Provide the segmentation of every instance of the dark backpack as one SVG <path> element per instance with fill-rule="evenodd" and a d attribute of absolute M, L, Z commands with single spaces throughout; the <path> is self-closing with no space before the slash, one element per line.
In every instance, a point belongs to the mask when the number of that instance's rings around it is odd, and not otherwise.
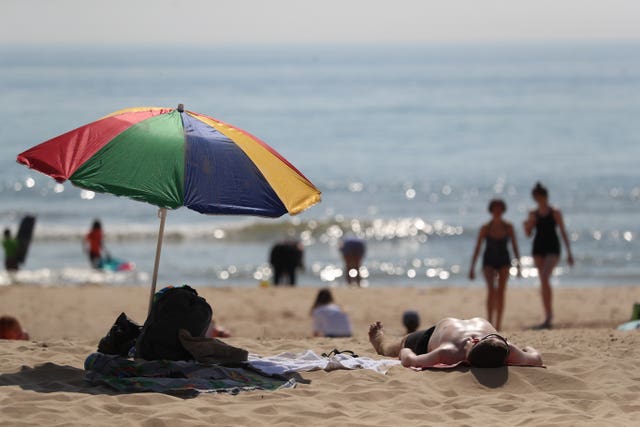
<path fill-rule="evenodd" d="M 185 284 L 181 287 L 166 287 L 155 294 L 151 310 L 144 324 L 136 345 L 136 357 L 148 360 L 192 360 L 193 356 L 183 348 L 178 336 L 178 330 L 185 329 L 194 337 L 203 337 L 210 324 L 212 316 L 212 309 L 205 299 L 199 296 L 195 290 Z"/>

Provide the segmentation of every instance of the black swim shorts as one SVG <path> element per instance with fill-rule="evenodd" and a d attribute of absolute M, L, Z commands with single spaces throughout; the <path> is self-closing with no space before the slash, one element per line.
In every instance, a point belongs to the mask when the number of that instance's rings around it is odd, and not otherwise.
<path fill-rule="evenodd" d="M 419 355 L 428 353 L 428 349 L 429 341 L 432 335 L 435 330 L 435 326 L 434 326 L 426 330 L 422 330 L 414 332 L 408 335 L 407 336 L 404 343 L 404 348 L 408 348 L 412 350 L 416 355 Z"/>

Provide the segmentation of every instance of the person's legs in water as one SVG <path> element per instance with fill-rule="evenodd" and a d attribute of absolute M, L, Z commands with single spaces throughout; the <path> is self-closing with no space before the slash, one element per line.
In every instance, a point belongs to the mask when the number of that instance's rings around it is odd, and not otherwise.
<path fill-rule="evenodd" d="M 345 273 L 348 285 L 354 283 L 359 286 L 361 281 L 360 270 L 362 259 L 362 257 L 358 255 L 348 255 L 344 257 L 345 263 Z M 352 277 L 352 270 L 354 273 Z"/>
<path fill-rule="evenodd" d="M 89 260 L 92 267 L 96 269 L 100 269 L 102 261 L 102 258 L 100 253 L 90 252 L 89 255 Z"/>
<path fill-rule="evenodd" d="M 358 255 L 357 255 L 354 260 L 354 264 L 353 268 L 355 269 L 356 273 L 356 283 L 359 288 L 361 285 L 361 279 L 360 270 L 362 263 L 362 256 Z"/>
<path fill-rule="evenodd" d="M 501 330 L 502 321 L 504 309 L 504 303 L 505 293 L 509 276 L 509 267 L 506 266 L 499 269 L 498 274 L 498 285 L 494 292 L 495 310 L 495 323 L 493 323 L 497 331 Z"/>
<path fill-rule="evenodd" d="M 374 324 L 371 324 L 369 330 L 369 339 L 377 354 L 388 357 L 399 357 L 400 351 L 403 347 L 406 336 L 400 338 L 389 340 L 385 335 L 383 326 L 379 321 Z"/>
<path fill-rule="evenodd" d="M 483 268 L 483 274 L 484 274 L 487 287 L 487 298 L 486 300 L 487 318 L 488 321 L 493 324 L 494 318 L 493 314 L 494 314 L 496 307 L 496 293 L 495 282 L 497 273 L 495 269 L 491 266 L 487 266 Z"/>
<path fill-rule="evenodd" d="M 553 319 L 552 302 L 551 276 L 556 265 L 557 265 L 559 256 L 555 255 L 548 255 L 544 256 L 535 256 L 534 260 L 538 273 L 540 279 L 542 300 L 545 313 L 545 321 L 538 327 L 543 328 L 550 328 Z"/>
<path fill-rule="evenodd" d="M 298 268 L 294 265 L 295 266 L 289 266 L 287 269 L 287 274 L 289 281 L 289 285 L 291 286 L 295 286 L 296 284 L 296 268 Z"/>
<path fill-rule="evenodd" d="M 281 282 L 283 274 L 283 269 L 279 266 L 275 266 L 274 264 L 273 269 L 274 273 L 273 282 L 274 285 L 278 286 Z"/>

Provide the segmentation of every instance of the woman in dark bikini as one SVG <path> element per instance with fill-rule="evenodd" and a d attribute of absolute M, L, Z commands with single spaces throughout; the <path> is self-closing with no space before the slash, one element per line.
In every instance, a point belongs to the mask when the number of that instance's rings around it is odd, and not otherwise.
<path fill-rule="evenodd" d="M 533 244 L 533 256 L 540 280 L 541 286 L 541 293 L 545 314 L 545 321 L 536 328 L 543 329 L 551 328 L 553 315 L 552 304 L 552 293 L 550 279 L 554 269 L 559 262 L 561 250 L 560 242 L 555 228 L 559 228 L 560 232 L 568 253 L 568 263 L 571 267 L 574 262 L 561 211 L 549 205 L 548 200 L 548 190 L 538 182 L 532 191 L 532 196 L 538 205 L 537 209 L 530 211 L 528 218 L 524 223 L 525 234 L 529 237 L 535 232 Z"/>
<path fill-rule="evenodd" d="M 506 205 L 504 201 L 499 199 L 493 199 L 489 204 L 488 209 L 492 216 L 491 221 L 483 225 L 479 233 L 472 260 L 469 275 L 470 280 L 475 280 L 475 265 L 484 240 L 485 248 L 483 256 L 483 271 L 488 289 L 487 308 L 488 320 L 500 331 L 502 319 L 504 308 L 504 297 L 512 261 L 508 248 L 509 239 L 511 242 L 519 275 L 520 271 L 519 252 L 515 232 L 512 224 L 503 220 L 502 216 L 506 211 Z M 498 282 L 496 288 L 496 277 Z"/>

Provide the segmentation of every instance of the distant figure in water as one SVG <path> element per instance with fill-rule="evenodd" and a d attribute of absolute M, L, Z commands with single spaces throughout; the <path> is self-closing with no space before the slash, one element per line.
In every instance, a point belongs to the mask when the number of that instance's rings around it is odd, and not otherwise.
<path fill-rule="evenodd" d="M 548 204 L 548 191 L 539 181 L 532 191 L 532 196 L 537 204 L 537 208 L 529 213 L 528 217 L 524 224 L 525 233 L 529 237 L 535 232 L 532 251 L 535 265 L 537 269 L 541 285 L 541 293 L 545 314 L 545 321 L 536 328 L 547 329 L 552 327 L 553 312 L 552 307 L 552 292 L 550 280 L 552 274 L 560 259 L 561 249 L 560 243 L 556 228 L 559 228 L 568 253 L 568 265 L 573 266 L 574 262 L 561 211 Z"/>
<path fill-rule="evenodd" d="M 348 238 L 343 240 L 340 247 L 340 251 L 343 257 L 345 268 L 345 276 L 348 284 L 356 283 L 359 287 L 361 283 L 361 277 L 360 270 L 366 251 L 366 246 L 363 240 L 355 238 Z"/>
<path fill-rule="evenodd" d="M 0 319 L 0 339 L 13 340 L 29 340 L 29 335 L 22 328 L 20 324 L 16 318 L 11 316 L 2 316 Z"/>
<path fill-rule="evenodd" d="M 89 233 L 85 236 L 84 243 L 84 250 L 88 255 L 92 267 L 99 269 L 102 263 L 103 245 L 103 233 L 101 223 L 99 220 L 95 220 Z"/>
<path fill-rule="evenodd" d="M 408 335 L 414 332 L 419 328 L 420 324 L 420 318 L 419 314 L 415 311 L 411 310 L 408 310 L 403 313 L 402 322 L 406 329 Z"/>
<path fill-rule="evenodd" d="M 14 272 L 18 270 L 18 240 L 12 237 L 10 229 L 6 228 L 3 235 L 3 242 L 2 242 L 5 254 L 5 266 L 6 270 L 10 272 Z"/>
<path fill-rule="evenodd" d="M 504 309 L 504 298 L 512 260 L 508 247 L 510 240 L 515 257 L 516 265 L 520 276 L 519 250 L 513 225 L 502 218 L 507 209 L 506 203 L 500 199 L 492 199 L 489 204 L 488 209 L 493 218 L 481 227 L 473 255 L 469 275 L 470 280 L 475 280 L 475 265 L 484 241 L 483 268 L 483 273 L 487 286 L 487 317 L 497 330 L 501 330 L 502 320 Z"/>
<path fill-rule="evenodd" d="M 273 281 L 274 285 L 279 285 L 285 283 L 285 277 L 288 278 L 288 284 L 292 286 L 296 285 L 296 273 L 298 269 L 303 267 L 303 248 L 299 241 L 284 241 L 276 244 L 272 247 L 270 254 L 270 263 L 273 269 L 274 274 Z"/>
<path fill-rule="evenodd" d="M 329 289 L 323 289 L 318 292 L 315 302 L 312 307 L 311 312 L 313 320 L 313 335 L 316 337 L 328 337 L 332 338 L 343 337 L 350 337 L 352 334 L 351 325 L 349 317 L 334 301 L 333 297 Z"/>

